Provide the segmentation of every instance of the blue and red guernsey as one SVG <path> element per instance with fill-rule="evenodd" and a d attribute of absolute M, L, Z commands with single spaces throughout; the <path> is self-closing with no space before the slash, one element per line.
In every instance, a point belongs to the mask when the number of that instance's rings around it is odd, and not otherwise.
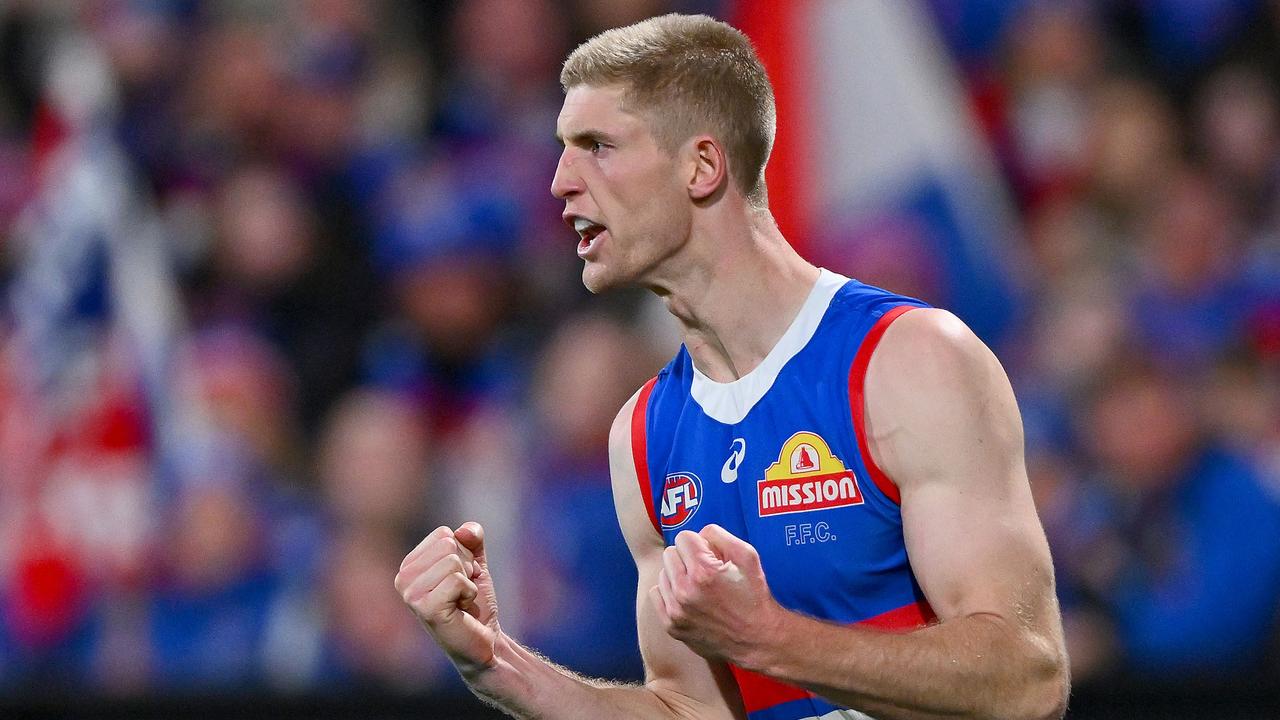
<path fill-rule="evenodd" d="M 716 523 L 756 547 L 772 592 L 784 607 L 835 623 L 864 625 L 887 631 L 910 631 L 934 619 L 912 572 L 904 543 L 898 490 L 869 456 L 863 425 L 863 383 L 872 352 L 888 325 L 903 313 L 926 305 L 824 270 L 796 319 L 759 367 L 736 381 L 719 384 L 699 372 L 683 346 L 673 360 L 642 389 L 632 420 L 634 458 L 651 521 L 669 546 L 678 533 Z M 865 715 L 832 704 L 804 690 L 733 667 L 750 720 L 861 718 Z"/>

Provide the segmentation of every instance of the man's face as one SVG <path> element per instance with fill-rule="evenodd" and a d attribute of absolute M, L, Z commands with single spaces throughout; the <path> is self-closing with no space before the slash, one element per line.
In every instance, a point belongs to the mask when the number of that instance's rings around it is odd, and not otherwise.
<path fill-rule="evenodd" d="M 557 125 L 557 135 L 564 146 L 551 187 L 552 194 L 565 201 L 564 219 L 578 234 L 577 254 L 584 260 L 583 282 L 592 293 L 622 285 L 644 282 L 649 272 L 678 249 L 688 236 L 690 202 L 680 177 L 680 163 L 657 144 L 645 119 L 621 109 L 624 88 L 617 86 L 600 87 L 581 85 L 569 89 Z"/>

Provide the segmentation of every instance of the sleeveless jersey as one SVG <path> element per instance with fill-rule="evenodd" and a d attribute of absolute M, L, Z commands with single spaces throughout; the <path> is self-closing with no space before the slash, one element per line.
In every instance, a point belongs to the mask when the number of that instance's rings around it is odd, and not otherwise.
<path fill-rule="evenodd" d="M 633 454 L 643 495 L 653 525 L 670 546 L 679 532 L 715 523 L 755 546 L 771 590 L 781 606 L 824 620 L 901 631 L 919 628 L 934 618 L 910 568 L 903 538 L 898 489 L 871 460 L 863 430 L 863 380 L 873 350 L 888 325 L 902 313 L 926 305 L 824 270 L 795 320 L 759 366 L 733 383 L 717 383 L 699 372 L 683 345 L 670 363 L 642 389 L 632 418 Z M 734 667 L 734 673 L 750 720 L 865 718 L 861 713 L 838 707 L 804 690 Z"/>

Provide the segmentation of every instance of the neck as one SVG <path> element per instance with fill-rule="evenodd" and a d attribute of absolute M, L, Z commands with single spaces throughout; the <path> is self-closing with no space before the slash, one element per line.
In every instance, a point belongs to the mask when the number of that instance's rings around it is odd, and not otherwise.
<path fill-rule="evenodd" d="M 767 210 L 746 213 L 739 222 L 720 221 L 712 226 L 713 230 L 695 227 L 684 250 L 664 264 L 672 269 L 647 284 L 660 297 L 680 325 L 682 338 L 698 370 L 719 383 L 738 379 L 759 365 L 793 322 L 819 277 L 820 270 L 800 257 L 781 235 Z"/>

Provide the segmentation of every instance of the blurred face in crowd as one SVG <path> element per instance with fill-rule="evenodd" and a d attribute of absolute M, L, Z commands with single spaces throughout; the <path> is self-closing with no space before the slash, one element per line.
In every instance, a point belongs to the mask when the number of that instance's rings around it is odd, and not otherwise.
<path fill-rule="evenodd" d="M 1275 153 L 1280 144 L 1280 106 L 1265 77 L 1253 69 L 1234 67 L 1219 72 L 1212 77 L 1199 99 L 1197 114 L 1199 142 L 1206 152 L 1209 166 L 1229 179 L 1247 186 L 1264 185 L 1272 172 Z"/>
<path fill-rule="evenodd" d="M 242 170 L 228 180 L 223 193 L 219 216 L 221 235 L 217 250 L 217 262 L 228 278 L 245 288 L 268 293 L 282 288 L 302 274 L 312 255 L 314 242 L 313 228 L 303 199 L 287 178 L 277 170 L 265 167 L 254 167 Z"/>
<path fill-rule="evenodd" d="M 468 0 L 459 5 L 451 30 L 454 53 L 462 65 L 476 76 L 493 83 L 508 93 L 527 85 L 544 83 L 547 77 L 554 76 L 562 52 L 564 24 L 555 20 L 559 11 L 554 4 L 543 0 Z M 529 32 L 529 28 L 537 28 L 538 32 Z"/>
<path fill-rule="evenodd" d="M 1111 476 L 1124 483 L 1126 489 L 1139 494 L 1158 489 L 1177 478 L 1195 445 L 1198 429 L 1187 393 L 1174 380 L 1156 372 L 1144 371 L 1117 378 L 1110 382 L 1093 401 L 1088 416 L 1093 451 Z"/>
<path fill-rule="evenodd" d="M 1094 103 L 1094 113 L 1088 165 L 1093 169 L 1093 181 L 1099 194 L 1110 204 L 1126 208 L 1139 204 L 1170 172 L 1177 155 L 1177 121 L 1164 98 L 1150 85 L 1135 81 L 1118 80 L 1109 82 L 1100 89 Z"/>
<path fill-rule="evenodd" d="M 427 635 L 422 632 L 412 614 L 400 611 L 400 598 L 393 592 L 387 592 L 385 578 L 396 571 L 394 559 L 397 544 L 385 535 L 367 530 L 339 534 L 332 545 L 325 583 L 329 630 L 345 662 L 365 681 L 403 690 L 418 690 L 438 680 L 431 671 L 429 664 L 433 656 Z"/>
<path fill-rule="evenodd" d="M 495 269 L 494 261 L 487 258 L 458 255 L 441 262 L 425 262 L 402 272 L 397 289 L 399 303 L 408 318 L 422 334 L 436 356 L 452 362 L 467 362 L 482 354 L 501 323 L 508 308 L 503 274 Z"/>
<path fill-rule="evenodd" d="M 215 590 L 236 581 L 253 561 L 259 536 L 253 504 L 236 483 L 232 481 L 211 483 L 186 490 L 179 502 L 172 536 L 167 544 L 172 570 L 181 586 L 189 590 Z"/>
<path fill-rule="evenodd" d="M 422 513 L 427 483 L 427 435 L 419 417 L 409 402 L 388 393 L 369 390 L 355 392 L 343 399 L 329 417 L 319 448 L 319 471 L 328 503 L 342 522 L 360 526 L 410 528 Z"/>
<path fill-rule="evenodd" d="M 592 293 L 627 284 L 643 283 L 656 267 L 676 253 L 689 236 L 691 202 L 681 180 L 679 160 L 658 145 L 646 120 L 622 109 L 623 86 L 600 87 L 580 85 L 569 88 L 558 122 L 557 135 L 565 145 L 552 182 L 551 193 L 565 202 L 564 219 L 578 234 L 577 254 L 584 260 L 583 282 Z"/>
<path fill-rule="evenodd" d="M 1206 178 L 1191 170 L 1172 175 L 1162 188 L 1151 193 L 1153 200 L 1152 206 L 1142 219 L 1139 229 L 1140 257 L 1144 267 L 1156 274 L 1158 282 L 1169 290 L 1188 295 L 1198 292 L 1230 271 L 1234 255 L 1232 217 L 1227 201 Z"/>
<path fill-rule="evenodd" d="M 583 317 L 568 322 L 558 330 L 543 354 L 537 378 L 535 399 L 547 431 L 550 445 L 563 454 L 595 458 L 607 443 L 609 429 L 618 407 L 625 403 L 634 387 L 643 381 L 649 370 L 646 349 L 635 337 L 615 321 L 602 317 Z"/>
<path fill-rule="evenodd" d="M 268 34 L 260 27 L 242 23 L 230 23 L 212 29 L 196 43 L 193 73 L 187 89 L 191 96 L 189 100 L 190 125 L 214 136 L 226 139 L 237 137 L 258 140 L 277 112 L 284 82 L 282 69 Z"/>
<path fill-rule="evenodd" d="M 271 466 L 282 467 L 289 463 L 294 450 L 295 429 L 292 425 L 292 384 L 294 379 L 287 364 L 268 344 L 241 328 L 228 328 L 202 338 L 192 344 L 180 362 L 182 389 L 191 399 L 207 408 L 214 430 L 235 439 L 238 447 L 248 448 L 255 461 Z"/>

